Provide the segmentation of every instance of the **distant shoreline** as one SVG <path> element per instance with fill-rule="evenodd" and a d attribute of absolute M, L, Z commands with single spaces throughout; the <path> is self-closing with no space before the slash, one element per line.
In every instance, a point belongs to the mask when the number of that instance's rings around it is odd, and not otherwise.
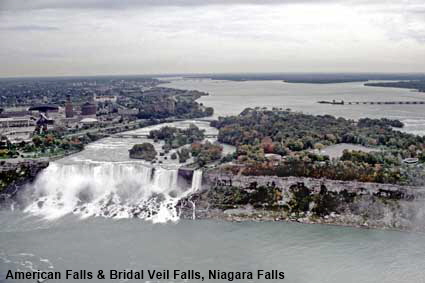
<path fill-rule="evenodd" d="M 363 85 L 370 87 L 383 87 L 394 88 L 409 89 L 415 91 L 421 92 L 425 92 L 425 80 L 410 80 L 408 81 L 388 82 L 384 82 L 366 83 Z"/>
<path fill-rule="evenodd" d="M 373 81 L 396 81 L 403 80 L 407 81 L 420 80 L 425 80 L 425 74 L 399 74 L 367 73 L 260 73 L 256 74 L 252 73 L 253 74 L 210 74 L 188 75 L 182 75 L 181 77 L 189 79 L 206 79 L 217 80 L 236 81 L 240 82 L 247 81 L 260 81 L 273 80 L 282 81 L 286 83 L 295 83 L 318 84 L 326 84 Z"/>

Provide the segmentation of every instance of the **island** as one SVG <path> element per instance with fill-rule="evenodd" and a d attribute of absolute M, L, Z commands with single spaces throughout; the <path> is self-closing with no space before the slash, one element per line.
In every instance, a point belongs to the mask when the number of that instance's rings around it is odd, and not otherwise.
<path fill-rule="evenodd" d="M 415 90 L 421 92 L 425 92 L 425 80 L 409 80 L 407 81 L 387 82 L 366 83 L 365 86 L 380 87 L 400 88 L 409 89 Z"/>
<path fill-rule="evenodd" d="M 169 154 L 170 159 L 174 160 L 178 159 L 180 163 L 186 163 L 191 158 L 193 158 L 193 163 L 189 164 L 194 168 L 198 168 L 221 159 L 223 148 L 219 143 L 212 143 L 208 141 L 204 141 L 205 137 L 205 131 L 200 129 L 195 124 L 190 124 L 188 128 L 184 129 L 174 127 L 166 126 L 156 130 L 151 130 L 147 137 L 155 142 L 161 141 L 163 142 L 162 149 L 159 156 L 165 156 Z"/>
<path fill-rule="evenodd" d="M 204 169 L 203 188 L 180 201 L 178 205 L 182 217 L 215 218 L 237 221 L 247 220 L 274 221 L 280 220 L 307 223 L 321 223 L 380 228 L 403 229 L 412 229 L 418 220 L 415 208 L 416 201 L 423 199 L 425 195 L 424 184 L 425 138 L 393 129 L 404 125 L 398 120 L 364 118 L 357 121 L 325 115 L 311 115 L 295 112 L 279 110 L 258 110 L 249 108 L 244 110 L 240 115 L 220 118 L 210 124 L 219 130 L 218 141 L 236 146 L 235 153 L 222 157 L 219 163 Z M 330 158 L 326 153 L 327 148 L 336 145 L 359 145 L 367 150 L 350 150 L 348 146 L 338 157 Z"/>
<path fill-rule="evenodd" d="M 142 144 L 137 144 L 132 147 L 129 151 L 129 157 L 135 159 L 142 159 L 147 161 L 151 161 L 155 159 L 157 153 L 154 147 L 151 143 L 144 143 Z"/>

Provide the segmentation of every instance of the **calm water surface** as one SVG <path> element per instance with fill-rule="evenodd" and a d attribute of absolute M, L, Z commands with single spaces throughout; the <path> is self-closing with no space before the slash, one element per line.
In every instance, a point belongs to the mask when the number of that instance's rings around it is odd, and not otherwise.
<path fill-rule="evenodd" d="M 425 101 L 425 93 L 415 92 L 406 89 L 375 87 L 367 87 L 361 82 L 333 84 L 293 84 L 280 81 L 247 81 L 241 82 L 204 79 L 174 79 L 162 86 L 186 89 L 190 89 L 208 92 L 209 96 L 202 97 L 199 101 L 208 106 L 214 107 L 216 117 L 221 116 L 238 114 L 247 107 L 254 107 L 259 106 L 289 108 L 293 110 L 311 114 L 329 114 L 339 117 L 358 119 L 363 117 L 378 118 L 383 117 L 402 120 L 406 124 L 405 131 L 416 134 L 425 134 L 425 105 L 340 105 L 318 104 L 317 102 L 322 100 L 329 101 L 335 100 L 348 102 L 365 101 Z"/>
<path fill-rule="evenodd" d="M 134 219 L 115 220 L 102 218 L 91 218 L 84 220 L 68 217 L 55 221 L 46 221 L 16 213 L 2 212 L 0 216 L 0 273 L 3 279 L 6 270 L 17 268 L 24 270 L 36 269 L 47 270 L 84 269 L 94 271 L 100 269 L 179 269 L 183 270 L 194 269 L 206 274 L 210 268 L 231 271 L 254 271 L 258 269 L 278 269 L 285 272 L 286 279 L 281 282 L 301 283 L 314 282 L 320 283 L 329 282 L 374 282 L 425 282 L 425 235 L 386 231 L 368 230 L 318 225 L 307 225 L 288 223 L 237 223 L 206 221 L 181 221 L 176 224 L 153 224 Z M 275 282 L 254 280 L 253 282 Z M 226 281 L 207 281 L 205 282 L 226 282 Z M 110 282 L 125 282 L 118 280 Z M 54 282 L 68 282 L 63 280 Z"/>

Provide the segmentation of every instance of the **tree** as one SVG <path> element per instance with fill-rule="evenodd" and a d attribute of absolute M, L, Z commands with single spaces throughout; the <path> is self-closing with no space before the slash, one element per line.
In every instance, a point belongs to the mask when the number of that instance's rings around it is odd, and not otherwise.
<path fill-rule="evenodd" d="M 188 148 L 184 147 L 178 151 L 177 154 L 179 158 L 179 162 L 181 163 L 185 163 L 190 157 L 190 152 Z"/>
<path fill-rule="evenodd" d="M 320 152 L 326 147 L 321 143 L 316 143 L 315 145 L 314 143 L 314 148 L 318 150 Z"/>
<path fill-rule="evenodd" d="M 33 137 L 32 140 L 36 147 L 37 145 L 37 147 L 40 146 L 42 144 L 42 140 L 41 140 L 40 136 L 37 135 Z"/>
<path fill-rule="evenodd" d="M 145 143 L 141 144 L 137 144 L 132 147 L 129 151 L 129 154 L 130 158 L 141 159 L 148 161 L 150 161 L 154 160 L 157 154 L 157 153 L 154 147 L 151 143 Z"/>

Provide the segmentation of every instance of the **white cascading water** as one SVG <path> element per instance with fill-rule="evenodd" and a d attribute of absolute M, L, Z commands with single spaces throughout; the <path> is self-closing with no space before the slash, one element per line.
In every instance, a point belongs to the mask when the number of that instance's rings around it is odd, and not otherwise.
<path fill-rule="evenodd" d="M 141 163 L 129 162 L 80 162 L 73 164 L 64 164 L 53 161 L 39 176 L 28 192 L 32 201 L 24 210 L 28 213 L 44 217 L 48 219 L 55 219 L 70 213 L 78 214 L 82 217 L 99 216 L 117 218 L 125 218 L 136 217 L 157 222 L 177 221 L 178 217 L 175 207 L 178 200 L 199 189 L 202 181 L 202 171 L 198 170 L 194 172 L 191 188 L 186 190 L 178 186 L 178 169 L 151 168 Z"/>
<path fill-rule="evenodd" d="M 191 191 L 192 194 L 200 189 L 201 189 L 202 183 L 202 170 L 195 170 L 193 173 Z M 188 200 L 192 207 L 192 219 L 195 220 L 196 218 L 196 204 L 190 199 Z"/>
<path fill-rule="evenodd" d="M 192 181 L 192 185 L 191 188 L 192 192 L 194 192 L 200 189 L 202 184 L 202 170 L 195 170 L 193 173 Z"/>

